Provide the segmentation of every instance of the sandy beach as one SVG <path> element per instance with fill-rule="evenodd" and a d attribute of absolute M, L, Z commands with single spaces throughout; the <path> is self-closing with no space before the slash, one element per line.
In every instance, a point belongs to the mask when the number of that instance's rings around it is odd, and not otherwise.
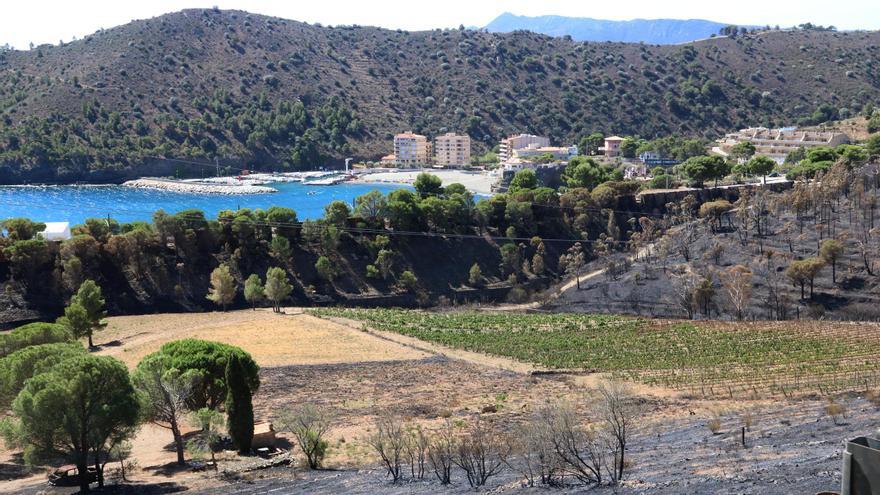
<path fill-rule="evenodd" d="M 460 183 L 473 193 L 483 195 L 492 195 L 491 186 L 496 182 L 497 177 L 486 172 L 474 172 L 459 170 L 431 169 L 410 169 L 405 170 L 390 170 L 378 172 L 369 172 L 358 175 L 356 182 L 382 184 L 413 184 L 419 173 L 426 172 L 438 176 L 444 186 L 453 183 Z"/>

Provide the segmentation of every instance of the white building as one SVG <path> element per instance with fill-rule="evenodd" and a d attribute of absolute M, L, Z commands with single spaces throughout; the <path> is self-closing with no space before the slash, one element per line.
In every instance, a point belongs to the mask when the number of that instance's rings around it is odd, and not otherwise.
<path fill-rule="evenodd" d="M 567 147 L 560 147 L 540 146 L 533 144 L 524 148 L 515 150 L 510 157 L 502 163 L 503 169 L 507 171 L 511 171 L 515 172 L 526 168 L 533 169 L 548 167 L 557 167 L 566 165 L 573 158 L 578 155 L 578 148 L 574 145 Z M 548 156 L 551 158 L 550 163 L 539 164 L 540 159 Z"/>
<path fill-rule="evenodd" d="M 72 237 L 69 222 L 45 222 L 46 228 L 37 235 L 47 241 L 62 241 L 70 239 Z"/>
<path fill-rule="evenodd" d="M 547 147 L 551 144 L 549 138 L 530 134 L 521 134 L 508 137 L 500 141 L 498 157 L 500 162 L 504 163 L 513 158 L 514 151 L 526 148 L 530 146 L 543 147 Z"/>
<path fill-rule="evenodd" d="M 717 141 L 718 145 L 712 148 L 713 153 L 725 157 L 729 156 L 734 146 L 747 141 L 752 143 L 755 147 L 755 154 L 767 156 L 782 164 L 789 153 L 799 148 L 807 149 L 820 146 L 827 146 L 832 147 L 850 142 L 848 136 L 840 132 L 799 130 L 795 127 L 772 129 L 761 127 L 752 128 L 742 129 L 737 132 L 728 134 L 723 138 Z"/>
<path fill-rule="evenodd" d="M 530 145 L 525 148 L 514 150 L 512 155 L 512 159 L 517 159 L 526 161 L 535 160 L 546 155 L 550 155 L 556 161 L 568 161 L 578 154 L 577 146 L 561 147 L 557 147 Z"/>

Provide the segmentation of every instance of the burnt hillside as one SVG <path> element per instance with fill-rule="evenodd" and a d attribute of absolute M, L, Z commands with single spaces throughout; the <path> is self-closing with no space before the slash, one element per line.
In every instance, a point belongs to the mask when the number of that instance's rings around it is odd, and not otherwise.
<path fill-rule="evenodd" d="M 298 168 L 337 163 L 345 156 L 374 159 L 388 152 L 393 132 L 410 129 L 432 135 L 448 130 L 466 131 L 476 140 L 478 150 L 488 148 L 506 132 L 527 131 L 550 135 L 563 143 L 595 131 L 653 137 L 670 133 L 710 136 L 748 124 L 779 125 L 850 115 L 880 101 L 880 32 L 777 31 L 670 46 L 617 43 L 582 43 L 525 32 L 493 34 L 467 30 L 408 32 L 365 27 L 326 27 L 234 11 L 188 10 L 113 28 L 61 46 L 42 46 L 30 51 L 0 52 L 0 176 L 5 183 L 27 181 L 116 180 L 136 173 L 148 173 L 158 157 L 204 159 L 257 168 Z M 824 103 L 824 112 L 812 115 Z"/>

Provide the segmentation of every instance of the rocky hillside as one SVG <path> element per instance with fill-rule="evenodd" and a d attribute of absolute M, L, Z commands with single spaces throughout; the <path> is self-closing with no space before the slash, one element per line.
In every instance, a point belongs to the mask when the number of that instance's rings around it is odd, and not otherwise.
<path fill-rule="evenodd" d="M 373 160 L 390 151 L 393 132 L 410 129 L 433 135 L 450 129 L 471 134 L 479 151 L 490 148 L 502 135 L 519 130 L 551 135 L 555 141 L 567 144 L 592 131 L 653 137 L 670 133 L 711 136 L 743 125 L 809 123 L 857 113 L 867 104 L 880 103 L 880 32 L 773 31 L 729 39 L 718 38 L 681 46 L 610 43 L 584 43 L 525 32 L 494 34 L 465 30 L 407 32 L 365 27 L 325 27 L 234 11 L 188 10 L 105 30 L 69 44 L 0 53 L 0 182 L 68 182 L 78 180 L 117 181 L 129 176 L 150 172 L 199 174 L 200 166 L 168 166 L 165 157 L 211 162 L 215 159 L 237 168 L 304 168 L 339 163 L 346 155 Z"/>

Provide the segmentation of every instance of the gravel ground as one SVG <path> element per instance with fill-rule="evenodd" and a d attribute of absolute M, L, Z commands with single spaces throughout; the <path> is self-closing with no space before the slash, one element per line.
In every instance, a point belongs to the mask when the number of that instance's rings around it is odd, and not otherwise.
<path fill-rule="evenodd" d="M 746 435 L 746 448 L 741 447 L 741 418 L 737 415 L 721 415 L 722 428 L 719 434 L 711 434 L 704 419 L 696 416 L 640 432 L 634 437 L 629 454 L 634 464 L 625 482 L 617 487 L 602 487 L 589 490 L 597 494 L 771 494 L 809 494 L 827 490 L 839 490 L 840 478 L 841 450 L 845 439 L 871 433 L 877 426 L 877 410 L 864 400 L 855 398 L 846 402 L 850 411 L 837 425 L 825 415 L 823 402 L 811 400 L 783 405 L 754 413 L 752 429 Z M 389 483 L 381 469 L 306 472 L 283 469 L 263 472 L 257 480 L 235 482 L 226 487 L 197 492 L 240 495 L 309 493 L 314 494 L 387 494 L 474 493 L 458 471 L 453 484 L 445 488 L 432 480 Z M 509 470 L 489 481 L 488 491 L 499 493 L 582 493 L 586 487 L 576 486 L 552 490 L 535 487 L 524 487 L 516 474 Z"/>

